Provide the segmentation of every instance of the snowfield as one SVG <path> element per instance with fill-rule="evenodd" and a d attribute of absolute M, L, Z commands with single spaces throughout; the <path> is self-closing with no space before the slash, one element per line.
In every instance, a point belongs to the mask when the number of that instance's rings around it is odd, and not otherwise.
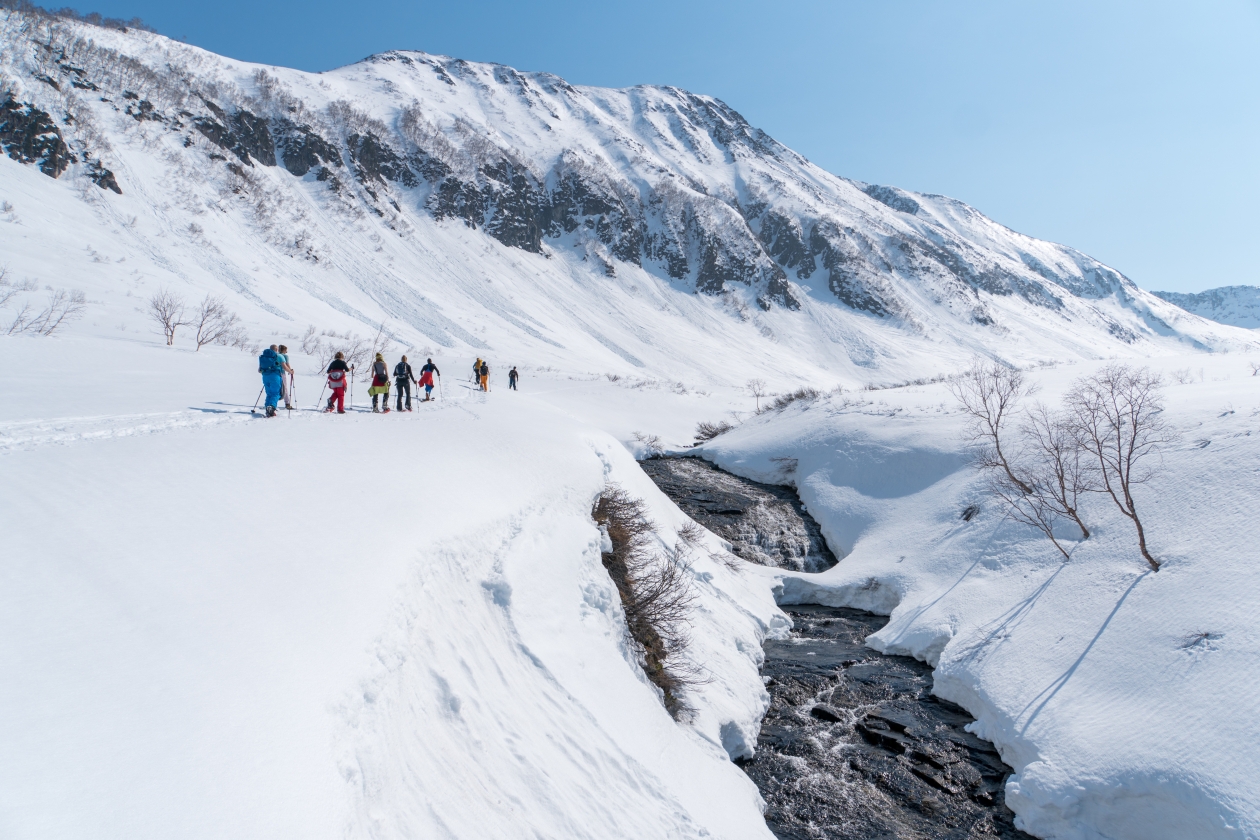
<path fill-rule="evenodd" d="M 251 359 L 235 352 L 136 347 L 133 342 L 11 339 L 2 341 L 8 371 L 76 370 L 74 390 L 46 394 L 43 377 L 9 378 L 0 442 L 4 458 L 2 595 L 0 827 L 11 838 L 144 837 L 767 837 L 756 791 L 726 752 L 754 741 L 766 698 L 757 673 L 762 638 L 787 627 L 767 588 L 698 553 L 694 562 L 696 655 L 710 681 L 695 694 L 696 716 L 685 726 L 672 721 L 626 647 L 618 597 L 602 565 L 590 505 L 609 480 L 647 499 L 668 545 L 683 522 L 615 439 L 526 393 L 478 395 L 446 376 L 446 400 L 412 414 L 250 418 Z M 134 396 L 131 415 L 109 414 L 120 391 Z M 222 399 L 187 399 L 195 389 Z"/>

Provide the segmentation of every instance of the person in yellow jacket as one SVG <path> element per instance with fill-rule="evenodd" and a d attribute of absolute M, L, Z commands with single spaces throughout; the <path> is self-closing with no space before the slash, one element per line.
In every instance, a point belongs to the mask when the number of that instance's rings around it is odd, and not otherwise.
<path fill-rule="evenodd" d="M 389 400 L 390 386 L 388 374 L 388 368 L 381 353 L 377 353 L 372 367 L 372 384 L 367 391 L 372 398 L 372 409 L 374 413 L 390 413 Z M 377 404 L 378 398 L 383 395 L 382 408 L 378 409 Z"/>
<path fill-rule="evenodd" d="M 481 369 L 483 362 L 481 358 L 477 357 L 473 366 L 473 382 L 479 385 L 484 390 L 484 386 L 481 386 Z"/>

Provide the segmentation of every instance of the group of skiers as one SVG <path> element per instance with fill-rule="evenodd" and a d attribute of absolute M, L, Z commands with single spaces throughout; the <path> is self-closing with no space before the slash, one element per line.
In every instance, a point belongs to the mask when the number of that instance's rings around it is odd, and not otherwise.
<path fill-rule="evenodd" d="M 263 390 L 266 395 L 265 412 L 267 417 L 275 417 L 282 397 L 287 410 L 293 408 L 293 369 L 288 360 L 288 351 L 286 345 L 273 345 L 261 353 L 258 370 L 263 380 Z M 418 379 L 404 354 L 392 370 L 397 396 L 396 411 L 412 411 L 412 384 L 423 387 L 426 394 L 421 401 L 431 401 L 436 377 L 440 380 L 441 374 L 431 358 L 427 359 Z M 345 396 L 355 369 L 346 362 L 344 353 L 338 351 L 326 371 L 327 387 L 331 393 L 324 410 L 344 414 Z M 377 353 L 372 365 L 370 393 L 373 413 L 387 413 L 391 410 L 389 405 L 390 383 L 389 369 L 382 353 Z M 473 365 L 473 380 L 482 391 L 489 391 L 489 365 L 479 357 Z M 509 388 L 515 391 L 519 375 L 514 365 L 509 373 Z"/>

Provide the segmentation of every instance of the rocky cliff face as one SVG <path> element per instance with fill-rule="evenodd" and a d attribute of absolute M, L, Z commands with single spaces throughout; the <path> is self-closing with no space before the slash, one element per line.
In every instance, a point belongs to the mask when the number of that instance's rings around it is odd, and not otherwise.
<path fill-rule="evenodd" d="M 1251 329 L 1260 328 L 1260 286 L 1228 286 L 1208 290 L 1198 293 L 1179 293 L 1158 291 L 1153 294 L 1190 312 L 1219 323 Z"/>
<path fill-rule="evenodd" d="M 808 301 L 939 341 L 960 328 L 980 330 L 980 343 L 1001 342 L 1013 325 L 1011 313 L 1040 312 L 1070 332 L 1088 331 L 1128 345 L 1178 332 L 1160 312 L 1172 311 L 1118 272 L 1070 248 L 1022 236 L 947 198 L 847 180 L 821 170 L 759 130 L 720 100 L 664 86 L 612 90 L 572 86 L 556 76 L 414 52 L 389 52 L 329 73 L 317 74 L 239 64 L 146 32 L 118 32 L 19 12 L 0 12 L 4 57 L 0 62 L 0 143 L 8 155 L 55 178 L 84 176 L 104 189 L 127 191 L 123 151 L 141 149 L 182 181 L 216 185 L 274 247 L 317 261 L 335 245 L 312 234 L 310 216 L 289 211 L 286 196 L 313 183 L 327 192 L 320 212 L 375 216 L 386 229 L 406 237 L 418 217 L 465 225 L 513 249 L 532 254 L 574 253 L 605 278 L 633 266 L 681 290 L 735 301 L 735 311 L 799 311 Z M 187 184 L 167 182 L 160 188 L 177 192 Z"/>

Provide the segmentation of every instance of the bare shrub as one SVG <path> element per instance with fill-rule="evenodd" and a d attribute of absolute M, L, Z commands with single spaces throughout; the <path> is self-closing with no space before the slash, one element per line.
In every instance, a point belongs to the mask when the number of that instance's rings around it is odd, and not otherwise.
<path fill-rule="evenodd" d="M 219 343 L 237 327 L 239 320 L 238 316 L 227 309 L 224 299 L 207 294 L 194 313 L 188 325 L 196 328 L 195 340 L 197 351 L 206 344 Z"/>
<path fill-rule="evenodd" d="M 647 518 L 645 504 L 615 485 L 609 485 L 596 501 L 592 516 L 608 536 L 612 551 L 601 551 L 601 559 L 620 595 L 626 619 L 627 633 L 649 680 L 661 690 L 665 707 L 676 720 L 684 718 L 691 710 L 685 700 L 685 691 L 701 682 L 696 669 L 683 658 L 690 641 L 689 614 L 694 604 L 695 596 L 690 583 L 690 568 L 686 559 L 685 542 L 667 553 L 654 550 L 654 524 Z"/>
<path fill-rule="evenodd" d="M 1158 571 L 1161 565 L 1148 550 L 1145 533 L 1132 492 L 1134 487 L 1149 481 L 1157 468 L 1148 460 L 1164 446 L 1176 440 L 1179 433 L 1161 417 L 1163 408 L 1160 377 L 1146 368 L 1137 369 L 1113 363 L 1096 374 L 1077 381 L 1065 398 L 1071 432 L 1076 442 L 1096 460 L 1100 486 L 1124 516 L 1130 519 L 1136 528 L 1140 553 L 1154 571 Z"/>
<path fill-rule="evenodd" d="M 813 388 L 809 387 L 803 387 L 791 392 L 776 396 L 774 400 L 766 406 L 765 412 L 774 411 L 780 411 L 795 402 L 802 400 L 811 401 L 820 396 L 820 392 Z"/>
<path fill-rule="evenodd" d="M 1172 378 L 1179 384 L 1191 384 L 1194 380 L 1194 375 L 1190 368 L 1183 368 L 1173 371 Z"/>
<path fill-rule="evenodd" d="M 749 379 L 745 386 L 751 395 L 755 396 L 756 404 L 756 412 L 760 414 L 760 406 L 759 401 L 761 397 L 765 396 L 766 392 L 766 383 L 759 378 Z"/>
<path fill-rule="evenodd" d="M 163 331 L 168 346 L 172 346 L 177 329 L 185 324 L 184 317 L 185 311 L 182 299 L 167 289 L 161 289 L 149 299 L 149 316 L 159 324 Z"/>
<path fill-rule="evenodd" d="M 306 331 L 300 339 L 303 353 L 307 355 L 316 355 L 322 343 L 322 338 L 314 325 L 309 325 Z"/>
<path fill-rule="evenodd" d="M 67 292 L 62 289 L 50 293 L 47 303 L 43 308 L 37 310 L 32 304 L 26 304 L 20 308 L 7 329 L 6 334 L 11 335 L 27 334 L 31 335 L 52 336 L 61 326 L 74 320 L 81 316 L 86 304 L 85 294 L 80 291 Z M 8 297 L 0 293 L 0 303 L 7 302 Z"/>
<path fill-rule="evenodd" d="M 732 430 L 735 426 L 725 421 L 712 422 L 702 421 L 697 424 L 695 435 L 695 443 L 697 444 L 709 441 Z"/>
<path fill-rule="evenodd" d="M 216 343 L 222 346 L 228 346 L 245 351 L 251 351 L 255 345 L 248 333 L 243 326 L 235 326 L 220 337 Z"/>
<path fill-rule="evenodd" d="M 1260 362 L 1253 362 L 1255 361 L 1249 363 L 1252 374 L 1250 375 L 1255 376 L 1260 375 Z"/>
<path fill-rule="evenodd" d="M 636 431 L 631 434 L 635 440 L 643 444 L 649 455 L 653 456 L 661 454 L 664 450 L 663 443 L 658 435 L 651 435 Z"/>
<path fill-rule="evenodd" d="M 976 463 L 981 469 L 1002 471 L 1004 479 L 1026 496 L 1033 489 L 1026 478 L 1018 476 L 1011 463 L 1011 453 L 1003 447 L 1008 423 L 1017 410 L 1021 400 L 1031 394 L 1033 389 L 1025 383 L 1022 372 L 995 362 L 990 362 L 977 358 L 968 369 L 953 377 L 948 384 L 951 391 L 971 420 L 966 433 L 976 449 Z"/>

